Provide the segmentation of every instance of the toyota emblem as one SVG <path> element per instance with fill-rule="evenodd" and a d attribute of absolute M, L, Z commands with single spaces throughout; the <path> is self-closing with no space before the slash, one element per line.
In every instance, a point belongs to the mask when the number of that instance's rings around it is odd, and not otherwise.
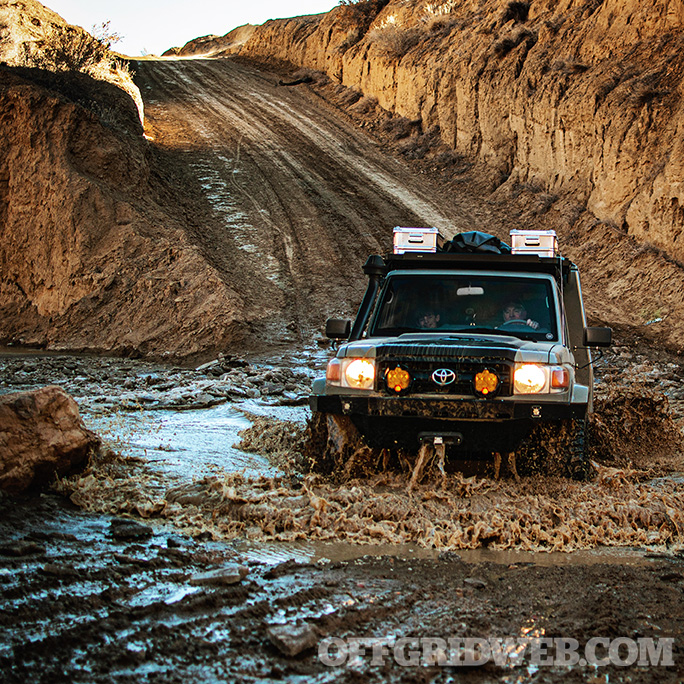
<path fill-rule="evenodd" d="M 431 377 L 436 384 L 440 386 L 445 386 L 450 384 L 454 382 L 456 378 L 455 372 L 449 369 L 438 369 L 433 372 Z"/>

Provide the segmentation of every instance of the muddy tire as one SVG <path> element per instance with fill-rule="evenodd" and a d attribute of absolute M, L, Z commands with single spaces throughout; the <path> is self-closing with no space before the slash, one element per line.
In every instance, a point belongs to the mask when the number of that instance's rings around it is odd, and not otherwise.
<path fill-rule="evenodd" d="M 311 472 L 315 472 L 323 474 L 330 474 L 334 468 L 334 461 L 330 461 L 327 447 L 328 437 L 327 418 L 326 414 L 314 412 L 309 420 L 306 429 L 302 451 L 308 467 L 306 468 Z"/>
<path fill-rule="evenodd" d="M 585 418 L 580 420 L 569 421 L 568 433 L 568 455 L 566 463 L 567 475 L 573 479 L 580 481 L 585 481 L 590 479 L 596 474 L 589 458 L 587 444 L 587 422 Z"/>
<path fill-rule="evenodd" d="M 344 481 L 359 477 L 367 477 L 375 472 L 380 452 L 367 446 L 354 424 L 348 416 L 322 413 L 314 413 L 307 429 L 304 451 L 312 472 L 333 476 Z"/>
<path fill-rule="evenodd" d="M 516 464 L 519 473 L 525 475 L 559 475 L 582 481 L 592 478 L 593 469 L 589 460 L 586 445 L 586 420 L 567 420 L 537 425 L 516 451 Z"/>

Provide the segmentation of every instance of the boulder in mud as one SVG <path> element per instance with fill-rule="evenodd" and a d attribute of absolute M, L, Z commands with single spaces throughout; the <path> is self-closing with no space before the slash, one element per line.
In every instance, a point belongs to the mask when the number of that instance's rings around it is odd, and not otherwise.
<path fill-rule="evenodd" d="M 270 626 L 267 630 L 267 635 L 270 642 L 284 655 L 290 657 L 294 657 L 307 650 L 314 647 L 319 642 L 319 636 L 315 629 L 307 623 L 301 624 L 287 624 Z"/>
<path fill-rule="evenodd" d="M 31 487 L 47 484 L 57 475 L 64 475 L 85 461 L 90 451 L 99 447 L 100 439 L 83 424 L 76 402 L 61 387 L 49 386 L 32 391 L 8 394 L 0 398 L 0 489 L 13 493 L 20 493 Z"/>
<path fill-rule="evenodd" d="M 128 519 L 116 518 L 110 524 L 110 533 L 112 537 L 120 541 L 137 541 L 142 539 L 146 539 L 153 536 L 153 529 L 136 521 Z"/>

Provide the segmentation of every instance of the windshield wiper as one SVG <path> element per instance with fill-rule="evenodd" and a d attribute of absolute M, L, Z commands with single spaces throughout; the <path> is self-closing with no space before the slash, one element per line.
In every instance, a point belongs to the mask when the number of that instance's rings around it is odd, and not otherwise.
<path fill-rule="evenodd" d="M 537 338 L 529 332 L 515 332 L 508 330 L 479 326 L 474 326 L 458 329 L 459 330 L 441 331 L 445 334 L 450 335 L 466 335 L 471 333 L 486 334 L 497 336 L 510 336 L 529 341 L 535 341 Z"/>

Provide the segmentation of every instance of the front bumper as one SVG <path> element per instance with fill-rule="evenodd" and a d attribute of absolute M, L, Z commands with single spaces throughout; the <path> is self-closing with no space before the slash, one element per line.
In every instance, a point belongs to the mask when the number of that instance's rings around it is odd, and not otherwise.
<path fill-rule="evenodd" d="M 419 444 L 419 435 L 423 432 L 457 432 L 463 436 L 462 448 L 469 451 L 513 451 L 537 422 L 559 422 L 564 420 L 585 418 L 587 409 L 586 404 L 570 404 L 565 402 L 505 400 L 482 400 L 463 398 L 430 398 L 330 395 L 312 395 L 309 400 L 313 412 L 348 415 L 371 446 L 414 448 Z"/>
<path fill-rule="evenodd" d="M 516 401 L 437 398 L 433 399 L 394 397 L 371 397 L 340 395 L 313 395 L 308 399 L 312 411 L 348 415 L 389 416 L 408 418 L 427 418 L 449 420 L 490 421 L 502 421 L 532 419 L 557 420 L 585 417 L 587 405 L 544 401 Z"/>

